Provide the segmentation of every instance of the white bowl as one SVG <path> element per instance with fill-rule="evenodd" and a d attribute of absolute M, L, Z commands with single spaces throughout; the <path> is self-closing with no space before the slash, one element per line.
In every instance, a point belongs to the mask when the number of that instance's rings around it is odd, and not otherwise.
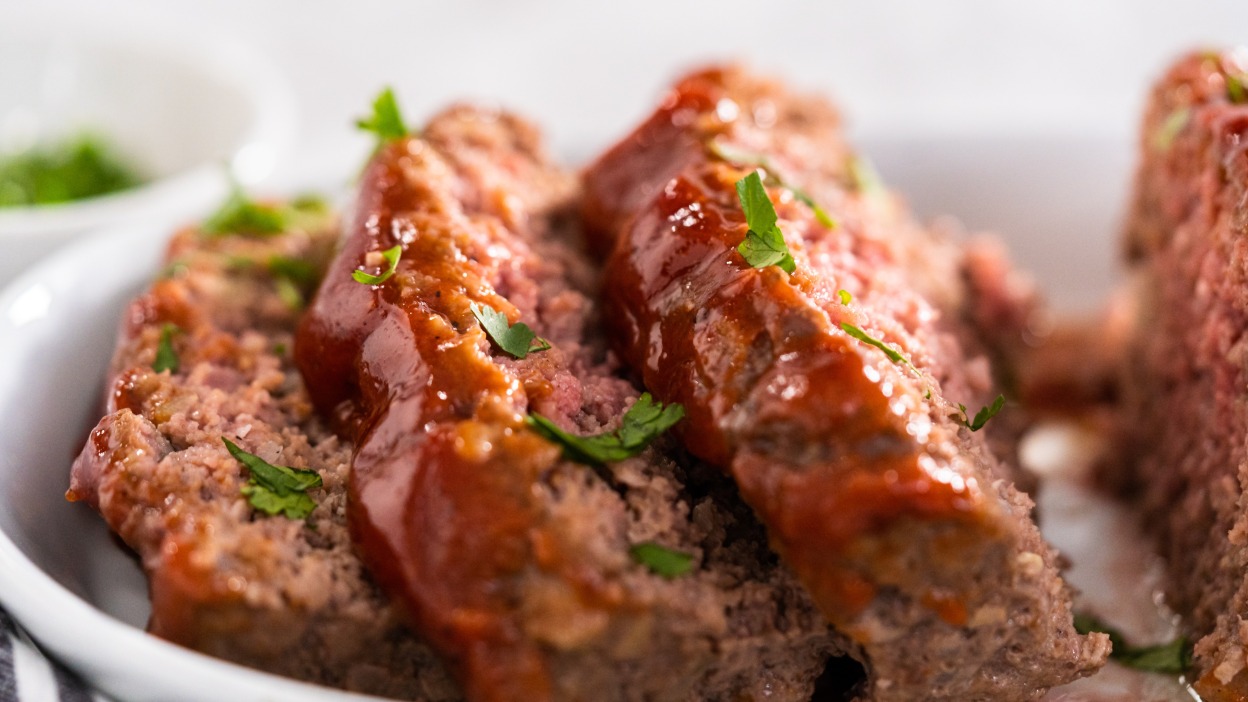
<path fill-rule="evenodd" d="M 143 632 L 148 612 L 145 582 L 136 564 L 114 543 L 102 521 L 86 505 L 66 503 L 64 496 L 69 465 L 99 413 L 103 373 L 112 349 L 121 309 L 152 277 L 172 227 L 154 224 L 95 234 L 34 266 L 0 294 L 0 602 L 44 647 L 76 669 L 89 683 L 121 700 L 190 702 L 300 700 L 335 702 L 376 699 L 309 685 L 243 668 L 172 645 Z"/>
<path fill-rule="evenodd" d="M 113 31 L 105 34 L 92 27 L 10 24 L 0 25 L 0 154 L 36 142 L 54 142 L 85 130 L 101 133 L 150 180 L 145 184 L 126 191 L 64 204 L 0 208 L 0 284 L 43 254 L 84 232 L 128 221 L 158 220 L 202 211 L 220 199 L 226 188 L 225 170 L 229 166 L 244 185 L 264 178 L 294 138 L 295 110 L 292 92 L 282 75 L 268 59 L 229 39 L 181 37 L 148 33 L 131 36 Z"/>
<path fill-rule="evenodd" d="M 86 506 L 64 501 L 70 465 L 100 413 L 104 373 L 112 351 L 121 309 L 158 271 L 160 255 L 174 226 L 168 222 L 123 227 L 96 233 L 45 258 L 0 292 L 0 602 L 42 645 L 77 670 L 90 683 L 124 701 L 353 700 L 374 699 L 294 682 L 206 657 L 143 633 L 149 610 L 145 580 L 135 563 L 114 543 L 101 519 Z M 1135 636 L 1164 636 L 1168 623 L 1149 598 L 1148 553 L 1128 518 L 1057 482 L 1041 496 L 1050 519 L 1045 532 L 1078 564 L 1070 578 L 1103 613 L 1113 604 L 1123 608 L 1115 617 Z M 933 193 L 970 188 L 1013 153 L 1037 153 L 1037 166 L 1057 172 L 1076 152 L 1116 153 L 1117 144 L 1022 139 L 976 143 L 962 167 L 935 175 L 922 155 L 967 146 L 934 140 L 872 140 L 887 179 L 915 193 L 920 204 Z M 1050 693 L 1049 700 L 1132 699 L 1169 702 L 1191 698 L 1170 678 L 1125 673 L 1119 669 Z M 1024 228 L 1038 203 L 1062 202 L 1069 188 L 1064 177 L 1048 184 L 1019 177 L 998 182 L 997 206 L 966 200 L 970 219 L 1002 216 L 1006 226 Z M 1127 186 L 1125 165 L 1120 173 L 1076 181 L 1089 202 L 1101 203 L 1097 212 L 1076 213 L 1083 232 L 1112 217 L 1113 206 Z M 1096 275 L 1070 277 L 1058 265 L 1040 277 L 1051 286 L 1066 285 L 1072 298 L 1084 302 L 1100 299 L 1108 282 Z M 1100 256 L 1101 237 L 1088 236 L 1035 242 L 1044 255 Z M 318 185 L 333 190 L 356 156 L 334 156 Z M 1117 588 L 1117 582 L 1143 584 L 1141 597 Z M 1106 552 L 1108 535 L 1120 533 L 1112 547 Z M 1119 581 L 1107 576 L 1111 565 Z"/>

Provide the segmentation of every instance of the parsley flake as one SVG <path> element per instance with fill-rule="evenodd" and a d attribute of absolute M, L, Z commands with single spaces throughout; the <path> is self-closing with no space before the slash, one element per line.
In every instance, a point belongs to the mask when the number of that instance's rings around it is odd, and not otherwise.
<path fill-rule="evenodd" d="M 181 333 L 181 329 L 177 325 L 170 323 L 166 323 L 162 326 L 156 354 L 152 364 L 152 370 L 158 373 L 166 371 L 177 373 L 180 367 L 180 360 L 173 346 L 172 339 L 175 334 Z"/>
<path fill-rule="evenodd" d="M 215 236 L 234 234 L 253 236 L 266 236 L 284 232 L 287 223 L 285 213 L 281 207 L 256 202 L 248 197 L 237 182 L 232 182 L 230 194 L 220 208 L 204 222 L 201 228 L 204 233 Z"/>
<path fill-rule="evenodd" d="M 848 305 L 852 302 L 853 298 L 851 294 L 847 291 L 843 289 L 839 289 L 837 294 L 842 305 Z"/>
<path fill-rule="evenodd" d="M 250 471 L 250 476 L 246 484 L 241 488 L 241 492 L 253 507 L 270 515 L 282 514 L 291 519 L 304 519 L 316 508 L 316 502 L 306 494 L 306 490 L 322 486 L 322 480 L 318 473 L 311 470 L 272 465 L 255 455 L 244 451 L 228 439 L 221 437 L 229 453 Z"/>
<path fill-rule="evenodd" d="M 366 118 L 361 118 L 356 121 L 356 125 L 359 129 L 373 133 L 377 136 L 379 144 L 383 144 L 406 137 L 409 132 L 404 122 L 392 89 L 387 87 L 374 99 L 372 115 Z"/>
<path fill-rule="evenodd" d="M 294 210 L 301 212 L 313 214 L 325 214 L 330 212 L 330 208 L 328 200 L 321 194 L 313 192 L 305 192 L 292 199 L 289 206 Z"/>
<path fill-rule="evenodd" d="M 912 365 L 908 359 L 899 352 L 881 341 L 872 337 L 857 326 L 845 322 L 841 322 L 839 326 L 845 332 L 856 339 L 881 350 L 892 362 L 904 365 Z"/>
<path fill-rule="evenodd" d="M 959 403 L 958 406 L 962 416 L 953 415 L 953 418 L 973 432 L 982 429 L 988 421 L 997 415 L 1004 405 L 1005 401 L 1004 396 L 999 394 L 992 404 L 981 408 L 975 415 L 973 419 L 970 419 L 965 406 Z"/>
<path fill-rule="evenodd" d="M 274 255 L 267 260 L 267 267 L 270 273 L 276 276 L 288 279 L 293 282 L 300 285 L 315 285 L 318 276 L 316 266 L 307 260 L 279 255 Z"/>
<path fill-rule="evenodd" d="M 762 168 L 767 173 L 767 183 L 788 189 L 796 199 L 808 207 L 821 225 L 829 229 L 835 228 L 837 223 L 806 191 L 791 184 L 779 171 L 765 155 L 738 149 L 716 139 L 707 143 L 707 147 L 713 155 L 722 160 L 732 163 Z"/>
<path fill-rule="evenodd" d="M 778 219 L 776 212 L 757 171 L 753 171 L 735 184 L 748 229 L 747 235 L 737 249 L 751 267 L 760 268 L 775 265 L 790 274 L 795 273 L 796 265 L 777 223 Z"/>
<path fill-rule="evenodd" d="M 519 359 L 525 358 L 527 354 L 551 349 L 550 342 L 537 336 L 526 324 L 519 322 L 510 326 L 507 316 L 487 305 L 479 305 L 473 301 L 470 306 L 475 317 L 496 345 L 509 354 Z"/>
<path fill-rule="evenodd" d="M 267 269 L 273 277 L 276 291 L 280 299 L 292 310 L 300 310 L 306 302 L 308 294 L 317 282 L 318 272 L 314 265 L 306 260 L 278 255 L 268 258 Z"/>
<path fill-rule="evenodd" d="M 1165 152 L 1170 148 L 1174 141 L 1187 125 L 1191 116 L 1191 109 L 1188 105 L 1176 109 L 1171 112 L 1153 134 L 1152 145 L 1156 151 Z"/>
<path fill-rule="evenodd" d="M 1093 616 L 1085 614 L 1076 614 L 1074 618 L 1075 629 L 1081 634 L 1097 632 L 1104 633 L 1109 636 L 1112 646 L 1110 658 L 1127 667 L 1147 672 L 1174 674 L 1184 673 L 1192 664 L 1192 646 L 1185 637 L 1179 637 L 1170 642 L 1149 646 L 1132 646 L 1127 643 L 1122 633 Z"/>
<path fill-rule="evenodd" d="M 683 407 L 676 403 L 663 404 L 655 401 L 649 393 L 643 393 L 624 415 L 620 428 L 615 431 L 591 436 L 577 436 L 564 431 L 548 418 L 536 413 L 528 415 L 526 422 L 536 433 L 562 447 L 564 458 L 588 465 L 597 465 L 624 460 L 641 452 L 655 439 L 685 417 Z"/>
<path fill-rule="evenodd" d="M 1248 91 L 1245 90 L 1244 78 L 1245 74 L 1233 74 L 1229 72 L 1225 74 L 1225 80 L 1228 98 L 1232 103 L 1237 104 L 1243 103 L 1248 97 Z"/>
<path fill-rule="evenodd" d="M 387 265 L 380 274 L 371 274 L 361 270 L 354 270 L 351 277 L 358 283 L 369 285 L 379 285 L 387 281 L 395 272 L 402 253 L 402 245 L 396 245 L 380 253 Z"/>
<path fill-rule="evenodd" d="M 632 546 L 629 552 L 634 561 L 646 567 L 652 572 L 667 579 L 672 579 L 686 574 L 692 570 L 694 559 L 693 555 L 665 547 L 653 542 L 644 542 Z"/>
<path fill-rule="evenodd" d="M 0 158 L 0 207 L 40 205 L 75 201 L 116 192 L 137 186 L 145 180 L 108 141 L 93 133 L 83 133 L 67 141 L 40 146 Z"/>
<path fill-rule="evenodd" d="M 846 163 L 846 168 L 852 188 L 873 198 L 882 195 L 884 191 L 883 182 L 872 162 L 864 156 L 854 155 L 849 157 Z"/>

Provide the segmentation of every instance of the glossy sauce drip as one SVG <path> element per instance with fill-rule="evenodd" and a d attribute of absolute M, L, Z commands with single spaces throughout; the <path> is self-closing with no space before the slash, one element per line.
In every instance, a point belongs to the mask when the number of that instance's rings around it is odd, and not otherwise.
<path fill-rule="evenodd" d="M 683 403 L 688 417 L 679 431 L 692 452 L 731 471 L 746 499 L 770 528 L 774 543 L 816 596 L 833 621 L 849 621 L 871 601 L 875 587 L 862 575 L 844 567 L 842 549 L 905 516 L 923 519 L 960 519 L 973 517 L 979 498 L 977 486 L 957 478 L 942 479 L 932 472 L 938 465 L 905 429 L 905 420 L 891 407 L 897 400 L 881 390 L 881 373 L 869 373 L 858 342 L 835 330 L 831 319 L 805 296 L 800 275 L 792 278 L 776 268 L 750 269 L 735 250 L 746 228 L 730 182 L 732 173 L 715 163 L 673 179 L 652 206 L 632 224 L 607 268 L 606 290 L 607 320 L 624 320 L 613 332 L 625 361 L 641 370 L 646 387 L 666 401 Z"/>
<path fill-rule="evenodd" d="M 692 117 L 671 106 L 714 106 L 723 96 L 714 71 L 688 79 L 655 116 L 590 170 L 586 213 L 592 227 L 618 227 L 616 246 L 606 267 L 605 316 L 620 356 L 641 374 L 647 388 L 664 401 L 683 403 L 688 417 L 678 430 L 692 452 L 732 473 L 744 497 L 768 527 L 774 546 L 795 570 L 833 623 L 847 624 L 872 602 L 878 588 L 872 563 L 863 559 L 862 544 L 910 520 L 940 520 L 955 524 L 953 541 L 972 541 L 984 518 L 985 504 L 977 482 L 947 468 L 907 426 L 907 417 L 929 411 L 913 394 L 896 392 L 896 386 L 918 382 L 839 330 L 836 306 L 818 304 L 815 281 L 803 269 L 791 276 L 774 267 L 751 269 L 736 250 L 747 230 L 733 184 L 746 172 L 710 158 L 701 144 L 724 128 L 705 115 Z M 917 584 L 922 602 L 948 622 L 962 625 L 967 605 L 956 595 Z M 801 248 L 802 228 L 785 231 L 791 247 Z M 678 155 L 653 145 L 697 144 Z M 654 193 L 650 201 L 640 202 L 637 193 Z"/>
<path fill-rule="evenodd" d="M 523 636 L 514 615 L 515 583 L 534 560 L 532 543 L 548 540 L 530 489 L 536 479 L 559 461 L 559 450 L 522 427 L 527 401 L 525 386 L 541 382 L 519 378 L 494 363 L 469 307 L 472 300 L 508 310 L 489 283 L 489 261 L 474 237 L 437 222 L 455 219 L 440 195 L 406 174 L 409 144 L 388 146 L 364 173 L 357 226 L 300 331 L 295 354 L 318 406 L 343 418 L 343 427 L 358 440 L 351 478 L 349 513 L 358 546 L 381 584 L 402 599 L 422 632 L 455 662 L 470 700 L 510 700 L 519 689 L 529 699 L 546 699 L 551 687 L 541 653 Z M 405 246 L 397 274 L 380 286 L 361 285 L 349 277 L 368 251 L 381 251 L 399 242 Z"/>

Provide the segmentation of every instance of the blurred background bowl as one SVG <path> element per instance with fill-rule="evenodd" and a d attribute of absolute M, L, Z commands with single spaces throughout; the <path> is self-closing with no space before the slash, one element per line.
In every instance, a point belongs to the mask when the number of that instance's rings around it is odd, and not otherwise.
<path fill-rule="evenodd" d="M 36 144 L 57 144 L 83 133 L 97 134 L 145 179 L 143 185 L 111 194 L 60 204 L 0 207 L 0 283 L 7 281 L 42 255 L 85 232 L 120 223 L 165 220 L 198 214 L 221 199 L 228 185 L 227 167 L 244 186 L 264 179 L 295 140 L 296 110 L 292 91 L 279 69 L 267 58 L 230 39 L 147 32 L 136 34 L 51 21 L 44 23 L 17 22 L 0 24 L 0 158 Z"/>

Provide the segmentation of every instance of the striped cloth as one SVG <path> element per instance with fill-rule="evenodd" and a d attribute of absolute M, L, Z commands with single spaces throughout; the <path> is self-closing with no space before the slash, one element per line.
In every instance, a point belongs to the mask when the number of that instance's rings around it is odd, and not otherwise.
<path fill-rule="evenodd" d="M 0 702 L 108 702 L 101 696 L 92 694 L 76 676 L 58 664 L 47 659 L 8 615 L 4 610 L 0 608 Z"/>

